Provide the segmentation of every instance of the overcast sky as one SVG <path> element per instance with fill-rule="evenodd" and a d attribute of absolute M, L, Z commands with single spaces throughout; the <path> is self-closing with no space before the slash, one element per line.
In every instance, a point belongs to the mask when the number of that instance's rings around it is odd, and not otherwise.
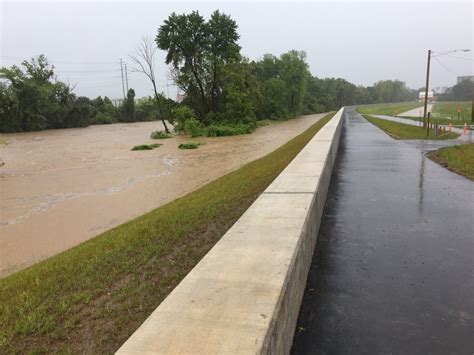
<path fill-rule="evenodd" d="M 406 82 L 409 87 L 418 88 L 424 86 L 427 50 L 444 51 L 462 48 L 473 48 L 473 2 L 467 0 L 455 2 L 348 2 L 249 2 L 226 2 L 222 1 L 204 2 L 145 2 L 133 1 L 35 2 L 1 1 L 0 10 L 1 31 L 0 66 L 16 64 L 27 58 L 44 53 L 55 67 L 59 79 L 76 84 L 76 94 L 94 97 L 100 95 L 115 98 L 122 97 L 119 59 L 123 58 L 130 70 L 132 65 L 128 57 L 143 36 L 155 36 L 158 28 L 171 12 L 183 13 L 197 10 L 207 18 L 213 10 L 218 9 L 232 16 L 238 23 L 242 53 L 251 59 L 258 59 L 265 53 L 279 54 L 292 49 L 305 50 L 312 74 L 321 77 L 341 77 L 353 83 L 368 86 L 379 80 L 398 79 Z M 474 74 L 472 53 L 456 53 L 433 60 L 431 81 L 433 87 L 455 85 L 457 75 Z M 129 86 L 135 89 L 137 97 L 151 94 L 151 85 L 138 73 L 129 73 Z M 157 74 L 163 92 L 175 95 L 176 89 L 167 86 L 164 52 L 160 51 Z"/>

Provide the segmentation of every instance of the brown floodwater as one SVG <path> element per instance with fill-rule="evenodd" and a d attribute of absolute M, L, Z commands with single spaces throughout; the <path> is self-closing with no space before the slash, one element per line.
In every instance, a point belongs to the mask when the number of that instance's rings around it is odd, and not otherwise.
<path fill-rule="evenodd" d="M 269 153 L 303 131 L 324 115 L 320 114 L 307 116 L 262 127 L 252 134 L 232 137 L 206 138 L 193 139 L 183 136 L 158 141 L 164 145 L 151 151 L 130 151 L 134 145 L 157 142 L 149 138 L 150 132 L 163 128 L 158 122 L 148 122 L 92 126 L 85 128 L 80 128 L 0 135 L 8 144 L 0 146 L 0 159 L 6 164 L 0 168 L 0 276 L 4 276 L 72 247 L 105 231 L 188 193 L 226 173 Z M 195 150 L 181 150 L 177 148 L 179 144 L 191 140 L 206 143 Z"/>

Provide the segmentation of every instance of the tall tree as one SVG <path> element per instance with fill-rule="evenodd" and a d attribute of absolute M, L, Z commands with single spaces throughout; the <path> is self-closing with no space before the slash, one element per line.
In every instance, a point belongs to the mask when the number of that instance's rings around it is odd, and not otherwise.
<path fill-rule="evenodd" d="M 173 67 L 174 80 L 196 106 L 195 108 L 201 120 L 205 119 L 206 114 L 212 111 L 218 111 L 221 104 L 222 90 L 220 83 L 221 66 L 240 61 L 240 47 L 237 43 L 239 36 L 237 32 L 237 23 L 228 16 L 216 10 L 211 16 L 210 20 L 206 21 L 196 10 L 191 13 L 178 15 L 173 12 L 159 29 L 156 39 L 157 44 L 160 49 L 167 51 L 166 62 Z"/>

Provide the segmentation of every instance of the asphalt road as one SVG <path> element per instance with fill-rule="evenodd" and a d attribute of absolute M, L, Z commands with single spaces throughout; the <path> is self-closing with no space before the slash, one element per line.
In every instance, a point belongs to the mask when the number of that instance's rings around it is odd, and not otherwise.
<path fill-rule="evenodd" d="M 400 115 L 399 116 L 418 117 L 423 117 L 423 107 L 419 107 L 414 109 L 398 114 Z M 427 112 L 431 112 L 432 110 L 433 104 L 428 104 L 427 107 Z"/>
<path fill-rule="evenodd" d="M 425 157 L 423 151 L 413 145 L 394 140 L 349 108 L 346 112 L 343 134 L 318 240 L 296 329 L 292 354 L 474 354 L 474 183 L 443 168 Z"/>

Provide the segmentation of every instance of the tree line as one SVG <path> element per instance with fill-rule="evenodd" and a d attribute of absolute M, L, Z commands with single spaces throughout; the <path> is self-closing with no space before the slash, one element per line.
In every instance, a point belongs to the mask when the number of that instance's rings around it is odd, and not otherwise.
<path fill-rule="evenodd" d="M 357 86 L 341 78 L 318 78 L 310 73 L 305 51 L 292 50 L 277 56 L 267 53 L 259 60 L 250 61 L 241 54 L 237 24 L 230 16 L 215 10 L 207 21 L 196 11 L 186 14 L 171 14 L 159 28 L 154 43 L 143 43 L 138 56 L 132 57 L 153 84 L 154 94 L 135 104 L 135 93 L 131 88 L 119 107 L 115 107 L 107 96 L 93 99 L 76 95 L 70 86 L 57 80 L 54 74 L 54 68 L 43 55 L 29 61 L 22 62 L 22 70 L 17 66 L 0 69 L 0 132 L 12 132 L 75 127 L 84 127 L 91 124 L 160 120 L 170 122 L 177 131 L 190 131 L 213 135 L 248 133 L 256 127 L 256 122 L 263 119 L 282 120 L 305 114 L 331 111 L 346 105 L 406 101 L 417 99 L 417 91 L 411 90 L 402 82 L 397 80 L 380 81 L 369 87 Z M 185 94 L 185 99 L 179 104 L 157 92 L 153 63 L 153 55 L 157 48 L 166 52 L 165 62 L 169 65 L 175 83 Z"/>

